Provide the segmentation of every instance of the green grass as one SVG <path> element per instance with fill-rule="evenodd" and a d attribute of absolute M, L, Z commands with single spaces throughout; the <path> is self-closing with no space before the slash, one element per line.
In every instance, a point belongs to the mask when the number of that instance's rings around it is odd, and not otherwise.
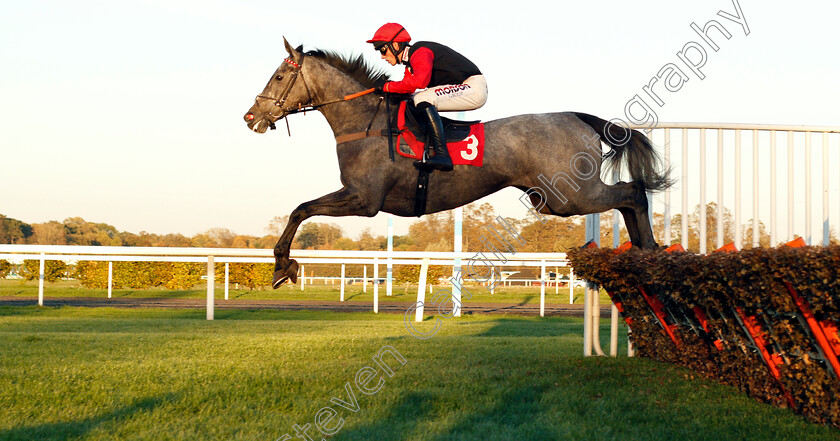
<path fill-rule="evenodd" d="M 229 290 L 229 299 L 256 300 L 325 300 L 336 301 L 340 300 L 340 285 L 316 285 L 306 285 L 304 291 L 300 291 L 300 285 L 285 285 L 276 290 L 267 289 L 259 290 Z M 513 287 L 498 287 L 493 295 L 485 287 L 472 287 L 468 288 L 473 296 L 464 302 L 516 304 L 540 304 L 540 286 L 527 287 L 515 286 Z M 147 289 L 114 289 L 111 295 L 115 298 L 206 298 L 206 286 L 198 286 L 191 290 Z M 107 290 L 81 288 L 77 281 L 68 280 L 45 284 L 45 297 L 90 297 L 107 298 Z M 36 299 L 38 295 L 38 281 L 25 282 L 9 280 L 0 280 L 0 296 L 26 297 Z M 380 286 L 379 300 L 385 302 L 390 301 L 415 302 L 417 297 L 417 285 L 393 284 L 392 296 L 385 296 L 385 285 Z M 345 300 L 373 303 L 373 287 L 368 285 L 366 293 L 361 285 L 345 285 Z M 546 287 L 546 304 L 569 304 L 569 289 L 561 287 L 556 295 L 554 287 Z M 574 304 L 583 304 L 584 289 L 576 287 L 574 297 Z M 216 284 L 216 299 L 224 299 L 224 285 Z M 600 299 L 601 305 L 608 305 L 610 300 L 602 289 Z M 441 285 L 433 287 L 433 293 L 446 286 Z"/>
<path fill-rule="evenodd" d="M 0 306 L 0 440 L 276 440 L 296 425 L 312 424 L 318 410 L 331 405 L 345 424 L 332 440 L 621 440 L 840 439 L 840 431 L 808 423 L 790 412 L 761 404 L 730 388 L 694 377 L 686 369 L 636 358 L 582 358 L 581 319 L 498 316 L 471 316 L 442 322 L 439 334 L 424 341 L 409 336 L 398 314 L 218 310 L 215 321 L 205 321 L 203 310 L 42 308 Z M 353 388 L 360 409 L 355 413 L 330 403 L 331 396 L 348 400 L 344 387 L 364 366 L 377 367 L 371 359 L 384 344 L 394 347 L 408 362 L 403 366 L 391 361 L 395 373 L 376 394 L 366 395 Z M 433 325 L 431 318 L 419 326 L 425 331 Z M 315 439 L 322 439 L 314 427 L 307 432 Z M 606 339 L 606 324 L 600 334 Z"/>

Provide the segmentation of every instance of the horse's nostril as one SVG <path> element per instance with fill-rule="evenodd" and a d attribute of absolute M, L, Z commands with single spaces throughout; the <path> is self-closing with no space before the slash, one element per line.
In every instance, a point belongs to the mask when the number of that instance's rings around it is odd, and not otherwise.
<path fill-rule="evenodd" d="M 253 113 L 249 113 L 245 115 L 245 119 L 248 121 L 253 121 L 255 117 Z"/>

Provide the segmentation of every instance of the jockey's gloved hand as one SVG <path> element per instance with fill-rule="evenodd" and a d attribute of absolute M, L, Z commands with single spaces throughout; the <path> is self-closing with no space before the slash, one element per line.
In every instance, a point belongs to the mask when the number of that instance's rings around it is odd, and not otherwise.
<path fill-rule="evenodd" d="M 375 92 L 379 93 L 383 93 L 384 91 L 384 85 L 388 82 L 385 80 L 380 80 L 373 84 L 375 85 L 374 86 Z"/>

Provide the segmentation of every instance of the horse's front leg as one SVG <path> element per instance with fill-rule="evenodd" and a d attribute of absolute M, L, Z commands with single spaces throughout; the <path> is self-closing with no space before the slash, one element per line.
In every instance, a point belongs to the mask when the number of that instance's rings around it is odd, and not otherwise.
<path fill-rule="evenodd" d="M 346 187 L 338 191 L 299 205 L 291 214 L 284 231 L 274 248 L 275 262 L 275 271 L 273 277 L 273 288 L 276 289 L 290 279 L 293 283 L 297 282 L 298 263 L 294 260 L 289 258 L 290 247 L 295 234 L 301 223 L 309 217 L 320 215 L 331 216 L 374 216 L 379 210 L 380 205 L 366 204 L 363 198 L 356 192 Z"/>

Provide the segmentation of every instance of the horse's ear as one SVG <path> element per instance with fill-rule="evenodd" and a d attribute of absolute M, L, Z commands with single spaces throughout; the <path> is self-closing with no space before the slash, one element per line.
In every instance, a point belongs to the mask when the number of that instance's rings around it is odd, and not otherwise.
<path fill-rule="evenodd" d="M 287 41 L 285 37 L 283 37 L 285 47 L 290 56 L 295 55 L 300 51 L 298 50 L 293 49 L 289 42 Z"/>

